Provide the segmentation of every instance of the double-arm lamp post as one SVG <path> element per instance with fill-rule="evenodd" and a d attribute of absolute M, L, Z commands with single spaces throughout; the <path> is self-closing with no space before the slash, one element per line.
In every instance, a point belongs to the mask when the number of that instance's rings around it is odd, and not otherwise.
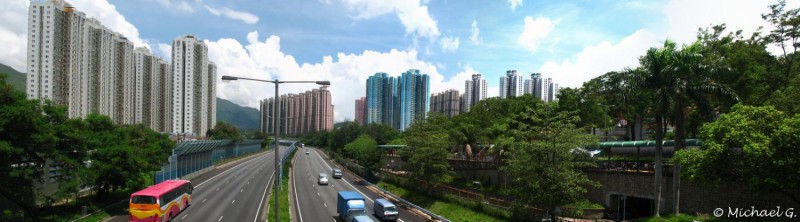
<path fill-rule="evenodd" d="M 273 114 L 272 114 L 274 125 L 273 125 L 275 145 L 275 164 L 274 175 L 281 175 L 278 171 L 279 167 L 279 145 L 278 141 L 279 135 L 278 113 L 279 93 L 279 85 L 282 83 L 315 83 L 319 85 L 330 85 L 330 81 L 289 81 L 269 80 L 256 79 L 240 77 L 230 76 L 222 76 L 222 81 L 230 81 L 242 79 L 243 80 L 247 80 L 273 83 L 275 86 L 275 99 L 273 105 Z M 276 177 L 274 186 L 275 208 L 275 221 L 279 221 L 279 209 L 278 207 L 279 199 L 278 195 L 279 191 L 279 178 Z"/>

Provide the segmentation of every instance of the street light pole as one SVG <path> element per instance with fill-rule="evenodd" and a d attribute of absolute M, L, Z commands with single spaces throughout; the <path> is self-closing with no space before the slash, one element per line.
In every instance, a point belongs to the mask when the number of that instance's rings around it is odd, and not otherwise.
<path fill-rule="evenodd" d="M 246 80 L 265 82 L 273 83 L 275 86 L 275 99 L 273 105 L 273 125 L 275 145 L 275 154 L 274 175 L 278 175 L 279 177 L 275 179 L 274 184 L 275 208 L 275 221 L 279 221 L 279 209 L 278 205 L 279 201 L 278 192 L 279 194 L 280 181 L 280 176 L 282 172 L 278 171 L 280 166 L 279 163 L 279 144 L 278 140 L 279 134 L 279 126 L 278 122 L 279 118 L 278 112 L 279 96 L 279 84 L 284 83 L 314 83 L 320 85 L 330 85 L 330 81 L 289 81 L 269 80 L 256 79 L 232 76 L 222 76 L 222 81 L 232 81 L 241 79 Z"/>

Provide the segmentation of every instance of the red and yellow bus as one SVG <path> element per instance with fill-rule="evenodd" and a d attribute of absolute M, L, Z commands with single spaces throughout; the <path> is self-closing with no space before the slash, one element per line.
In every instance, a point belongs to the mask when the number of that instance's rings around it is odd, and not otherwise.
<path fill-rule="evenodd" d="M 149 187 L 131 194 L 129 205 L 129 222 L 140 222 L 171 221 L 177 214 L 190 205 L 192 196 L 193 185 L 188 180 L 167 180 L 158 184 Z"/>

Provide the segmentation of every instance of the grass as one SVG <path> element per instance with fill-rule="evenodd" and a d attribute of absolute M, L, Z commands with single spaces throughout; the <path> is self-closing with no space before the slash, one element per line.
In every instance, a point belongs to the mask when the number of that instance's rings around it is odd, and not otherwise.
<path fill-rule="evenodd" d="M 631 221 L 636 222 L 686 222 L 701 221 L 720 222 L 729 221 L 731 220 L 726 220 L 722 218 L 718 218 L 708 215 L 702 215 L 674 214 L 668 214 L 661 217 L 650 217 L 635 219 Z"/>
<path fill-rule="evenodd" d="M 411 202 L 451 221 L 461 221 L 465 222 L 478 221 L 482 222 L 501 221 L 506 221 L 505 219 L 497 218 L 490 215 L 479 212 L 462 205 L 450 202 L 438 200 L 434 198 L 412 191 L 407 190 L 385 181 L 381 181 L 377 185 L 382 188 Z"/>
<path fill-rule="evenodd" d="M 287 159 L 288 161 L 284 162 L 281 184 L 281 188 L 278 195 L 279 197 L 279 207 L 280 213 L 279 217 L 280 221 L 290 221 L 289 208 L 289 171 L 292 166 L 291 161 L 297 150 L 296 148 L 289 156 Z M 275 197 L 270 195 L 269 209 L 268 216 L 269 219 L 275 218 Z M 271 189 L 274 193 L 274 188 Z"/>

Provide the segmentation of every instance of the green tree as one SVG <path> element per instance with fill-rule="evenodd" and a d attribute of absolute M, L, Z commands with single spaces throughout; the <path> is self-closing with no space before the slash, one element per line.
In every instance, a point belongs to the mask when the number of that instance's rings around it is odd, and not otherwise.
<path fill-rule="evenodd" d="M 395 129 L 390 126 L 385 124 L 375 123 L 371 123 L 362 127 L 362 132 L 370 136 L 380 145 L 384 145 L 400 136 L 400 132 L 396 129 Z"/>
<path fill-rule="evenodd" d="M 408 146 L 401 150 L 401 155 L 408 158 L 407 163 L 410 163 L 404 165 L 407 171 L 411 173 L 410 178 L 415 179 L 428 181 L 426 188 L 427 192 L 431 193 L 434 187 L 452 180 L 454 173 L 447 159 L 448 153 L 448 149 L 454 144 L 448 135 L 447 130 L 443 127 L 448 118 L 438 113 L 433 112 L 427 119 L 419 119 L 413 122 L 410 127 L 405 130 L 404 137 Z"/>
<path fill-rule="evenodd" d="M 58 115 L 50 112 L 52 104 L 48 102 L 41 103 L 37 100 L 27 100 L 23 92 L 14 90 L 11 85 L 6 83 L 6 74 L 0 74 L 0 188 L 0 197 L 16 205 L 24 211 L 26 215 L 34 220 L 38 220 L 35 202 L 37 198 L 34 194 L 42 194 L 36 190 L 34 185 L 42 178 L 42 169 L 47 161 L 47 155 L 53 152 L 53 146 L 49 145 L 58 141 L 52 141 L 51 130 L 48 120 L 48 115 Z"/>
<path fill-rule="evenodd" d="M 383 151 L 377 147 L 377 143 L 370 135 L 363 134 L 352 142 L 345 145 L 345 152 L 347 156 L 358 161 L 358 164 L 368 170 L 371 174 L 379 171 L 383 163 L 383 158 L 385 155 Z"/>
<path fill-rule="evenodd" d="M 798 47 L 800 47 L 800 8 L 787 10 L 785 0 L 779 0 L 778 2 L 769 6 L 770 11 L 766 14 L 762 14 L 762 18 L 774 26 L 774 29 L 766 36 L 768 40 L 778 46 L 782 48 L 782 56 L 779 61 L 782 67 L 782 75 L 779 84 L 785 84 L 796 74 L 794 69 Z M 771 85 L 772 92 L 777 89 L 782 85 Z"/>
<path fill-rule="evenodd" d="M 523 205 L 540 206 L 549 210 L 552 221 L 555 221 L 555 213 L 560 206 L 581 200 L 588 187 L 598 185 L 584 174 L 581 169 L 597 166 L 590 158 L 580 158 L 587 154 L 584 148 L 597 146 L 597 137 L 587 134 L 575 125 L 579 120 L 575 111 L 567 111 L 557 112 L 555 105 L 548 105 L 539 109 L 530 108 L 527 112 L 520 113 L 516 118 L 511 119 L 511 128 L 505 137 L 500 140 L 499 144 L 508 148 L 510 153 L 507 165 L 503 167 L 513 181 L 512 192 Z"/>
<path fill-rule="evenodd" d="M 86 119 L 92 127 L 93 139 L 92 143 L 98 144 L 90 156 L 92 161 L 91 168 L 94 188 L 97 192 L 96 199 L 101 199 L 107 196 L 110 191 L 126 188 L 133 189 L 140 189 L 144 187 L 152 172 L 157 170 L 165 163 L 175 144 L 165 135 L 151 130 L 140 124 L 117 127 L 107 116 L 96 115 L 92 114 Z"/>
<path fill-rule="evenodd" d="M 800 189 L 800 161 L 797 157 L 800 152 L 800 115 L 791 116 L 770 106 L 759 107 L 735 105 L 730 113 L 723 114 L 715 121 L 704 125 L 701 129 L 700 138 L 704 141 L 700 149 L 681 150 L 677 152 L 675 159 L 686 168 L 681 174 L 691 180 L 707 183 L 717 183 L 725 181 L 740 181 L 748 184 L 753 191 L 774 191 L 781 192 L 791 198 L 796 204 L 800 204 L 800 198 L 787 191 Z"/>
<path fill-rule="evenodd" d="M 360 126 L 357 122 L 353 121 L 348 121 L 346 122 L 339 123 L 340 127 L 334 130 L 329 136 L 329 145 L 332 150 L 340 154 L 345 145 L 353 141 L 360 135 L 362 131 Z"/>
<path fill-rule="evenodd" d="M 237 127 L 231 124 L 224 122 L 218 121 L 212 130 L 210 128 L 206 134 L 210 139 L 215 140 L 231 140 L 235 142 L 243 141 L 244 136 Z"/>

